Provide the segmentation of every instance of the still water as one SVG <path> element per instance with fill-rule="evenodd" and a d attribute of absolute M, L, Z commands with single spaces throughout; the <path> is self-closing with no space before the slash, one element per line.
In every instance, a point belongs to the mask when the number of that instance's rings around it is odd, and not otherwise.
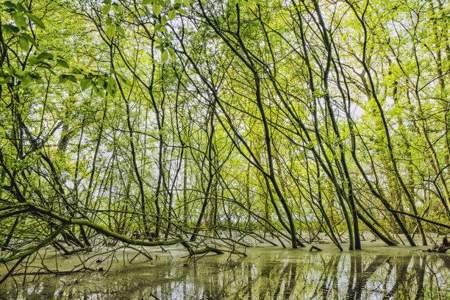
<path fill-rule="evenodd" d="M 246 258 L 230 257 L 226 255 L 204 257 L 194 262 L 182 257 L 137 263 L 125 266 L 117 266 L 105 275 L 97 272 L 91 273 L 79 273 L 68 276 L 58 276 L 50 275 L 24 278 L 20 276 L 15 277 L 0 288 L 0 299 L 450 299 L 450 255 L 425 253 L 417 249 L 387 248 L 374 246 L 364 251 L 356 253 L 347 252 L 339 253 L 329 250 L 318 252 L 309 252 L 305 250 L 286 250 L 275 248 L 256 248 L 248 250 Z"/>

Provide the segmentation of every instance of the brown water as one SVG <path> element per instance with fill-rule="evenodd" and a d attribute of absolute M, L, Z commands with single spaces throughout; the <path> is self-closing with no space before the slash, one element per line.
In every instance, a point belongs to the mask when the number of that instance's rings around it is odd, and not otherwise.
<path fill-rule="evenodd" d="M 164 258 L 148 262 L 135 263 L 124 267 L 117 263 L 112 270 L 105 275 L 97 272 L 89 273 L 80 273 L 68 276 L 58 276 L 50 275 L 35 277 L 16 276 L 0 288 L 0 299 L 450 299 L 450 255 L 424 253 L 418 249 L 390 248 L 371 246 L 367 250 L 355 253 L 346 252 L 340 253 L 330 250 L 312 253 L 305 250 L 285 250 L 277 248 L 256 248 L 247 250 L 248 258 L 229 257 L 228 255 L 204 257 L 195 262 L 180 257 L 171 259 Z"/>

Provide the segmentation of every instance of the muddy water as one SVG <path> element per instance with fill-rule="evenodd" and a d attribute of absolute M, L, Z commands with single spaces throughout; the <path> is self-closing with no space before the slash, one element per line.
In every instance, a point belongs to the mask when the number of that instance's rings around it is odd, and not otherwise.
<path fill-rule="evenodd" d="M 247 250 L 248 258 L 229 257 L 228 255 L 204 257 L 194 262 L 181 257 L 156 259 L 150 262 L 136 262 L 125 266 L 117 265 L 106 275 L 98 272 L 88 273 L 80 273 L 68 276 L 56 276 L 18 277 L 8 281 L 0 290 L 0 299 L 450 299 L 450 255 L 424 253 L 418 249 L 391 248 L 379 247 L 374 245 L 361 252 L 355 253 L 346 252 L 340 253 L 330 250 L 312 253 L 305 250 L 285 250 L 277 248 L 256 248 Z"/>

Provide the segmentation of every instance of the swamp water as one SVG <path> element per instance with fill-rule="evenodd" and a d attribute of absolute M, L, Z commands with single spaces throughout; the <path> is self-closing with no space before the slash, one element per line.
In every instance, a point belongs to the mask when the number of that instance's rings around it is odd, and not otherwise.
<path fill-rule="evenodd" d="M 178 255 L 169 258 L 165 253 L 149 262 L 134 262 L 125 266 L 116 262 L 108 273 L 104 274 L 100 272 L 80 273 L 64 276 L 47 275 L 10 278 L 0 289 L 0 299 L 194 299 L 450 299 L 450 255 L 426 253 L 419 249 L 403 248 L 388 248 L 375 245 L 365 245 L 366 250 L 358 252 L 346 252 L 340 253 L 327 248 L 320 252 L 309 252 L 305 250 L 290 250 L 268 247 L 247 249 L 248 256 L 243 258 L 227 255 L 202 257 L 194 262 Z"/>

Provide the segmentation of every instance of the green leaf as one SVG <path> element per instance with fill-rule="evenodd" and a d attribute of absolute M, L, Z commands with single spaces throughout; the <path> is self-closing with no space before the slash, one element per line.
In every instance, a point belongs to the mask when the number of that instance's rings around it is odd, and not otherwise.
<path fill-rule="evenodd" d="M 28 9 L 23 5 L 23 2 L 25 1 L 19 1 L 15 0 L 15 2 L 19 2 L 16 5 L 17 12 L 18 11 L 25 13 L 26 13 Z"/>
<path fill-rule="evenodd" d="M 80 86 L 83 91 L 87 89 L 92 85 L 92 81 L 90 79 L 86 78 L 85 78 L 80 81 Z"/>
<path fill-rule="evenodd" d="M 69 68 L 69 64 L 63 59 L 62 58 L 58 58 L 57 61 L 57 65 L 62 67 L 65 68 Z"/>
<path fill-rule="evenodd" d="M 38 80 L 38 81 L 42 79 L 41 75 L 35 72 L 30 72 L 29 75 L 33 80 Z"/>
<path fill-rule="evenodd" d="M 27 33 L 21 33 L 19 37 L 20 38 L 26 39 L 28 42 L 29 43 L 34 45 L 35 47 L 36 45 L 35 41 L 32 36 Z"/>
<path fill-rule="evenodd" d="M 102 14 L 104 15 L 108 15 L 111 9 L 111 0 L 105 0 L 103 1 Z"/>
<path fill-rule="evenodd" d="M 93 85 L 93 90 L 96 95 L 100 96 L 104 96 L 105 95 L 104 91 L 105 93 L 104 81 L 100 80 L 97 83 L 97 85 Z"/>
<path fill-rule="evenodd" d="M 62 82 L 70 81 L 76 83 L 77 81 L 76 77 L 74 75 L 70 74 L 62 74 L 59 76 L 59 80 Z"/>
<path fill-rule="evenodd" d="M 105 31 L 106 33 L 109 37 L 113 37 L 115 35 L 116 31 L 116 25 L 111 17 L 108 17 L 106 20 Z"/>
<path fill-rule="evenodd" d="M 73 74 L 83 74 L 83 71 L 81 69 L 77 68 L 73 68 L 72 71 Z"/>
<path fill-rule="evenodd" d="M 158 4 L 154 4 L 152 5 L 153 13 L 157 16 L 159 16 L 162 10 L 162 7 Z"/>
<path fill-rule="evenodd" d="M 163 51 L 161 54 L 161 60 L 163 63 L 167 61 L 168 57 L 168 53 L 167 51 Z"/>
<path fill-rule="evenodd" d="M 113 23 L 112 25 L 106 25 L 106 33 L 109 37 L 113 37 L 115 35 L 116 31 L 116 27 Z"/>
<path fill-rule="evenodd" d="M 11 76 L 7 75 L 1 75 L 0 78 L 0 84 L 5 84 L 11 82 Z"/>
<path fill-rule="evenodd" d="M 19 38 L 19 45 L 21 49 L 26 51 L 29 50 L 29 40 L 25 37 L 23 36 L 25 35 L 20 35 Z"/>
<path fill-rule="evenodd" d="M 33 64 L 39 64 L 46 63 L 47 60 L 53 60 L 53 56 L 51 53 L 45 52 L 43 52 L 38 55 L 30 58 L 30 63 Z"/>
<path fill-rule="evenodd" d="M 43 29 L 45 29 L 45 26 L 41 19 L 34 15 L 29 13 L 30 14 L 27 14 L 31 21 L 37 26 Z"/>
<path fill-rule="evenodd" d="M 168 16 L 169 20 L 173 20 L 176 16 L 176 12 L 175 10 L 171 10 L 168 12 Z"/>
<path fill-rule="evenodd" d="M 40 53 L 37 57 L 37 59 L 42 60 L 51 60 L 53 59 L 53 55 L 51 53 L 47 52 L 44 52 Z"/>
<path fill-rule="evenodd" d="M 163 30 L 164 26 L 158 23 L 157 25 L 156 23 L 154 27 L 155 31 L 161 32 Z"/>
<path fill-rule="evenodd" d="M 9 8 L 15 9 L 16 8 L 16 4 L 15 4 L 11 1 L 4 1 L 3 4 L 4 5 L 8 7 Z"/>
<path fill-rule="evenodd" d="M 168 49 L 170 56 L 170 57 L 175 58 L 176 54 L 174 49 L 171 47 L 168 48 Z"/>
<path fill-rule="evenodd" d="M 3 30 L 7 33 L 18 33 L 20 31 L 19 28 L 11 24 L 6 24 L 2 26 Z"/>
<path fill-rule="evenodd" d="M 122 37 L 126 36 L 125 35 L 125 31 L 123 27 L 118 26 L 116 27 L 117 33 L 118 35 Z"/>
<path fill-rule="evenodd" d="M 41 67 L 51 70 L 53 68 L 52 65 L 48 64 L 50 63 L 44 62 L 40 62 L 37 64 Z"/>
<path fill-rule="evenodd" d="M 24 86 L 28 86 L 32 83 L 33 79 L 29 75 L 28 73 L 24 73 L 21 80 L 21 84 Z"/>
<path fill-rule="evenodd" d="M 107 88 L 108 92 L 108 94 L 113 95 L 115 95 L 116 89 L 116 83 L 114 78 L 113 77 L 109 77 L 108 80 Z"/>
<path fill-rule="evenodd" d="M 16 12 L 15 14 L 14 12 L 13 18 L 15 22 L 16 25 L 20 28 L 25 28 L 27 26 L 27 22 L 26 18 L 23 14 Z"/>

